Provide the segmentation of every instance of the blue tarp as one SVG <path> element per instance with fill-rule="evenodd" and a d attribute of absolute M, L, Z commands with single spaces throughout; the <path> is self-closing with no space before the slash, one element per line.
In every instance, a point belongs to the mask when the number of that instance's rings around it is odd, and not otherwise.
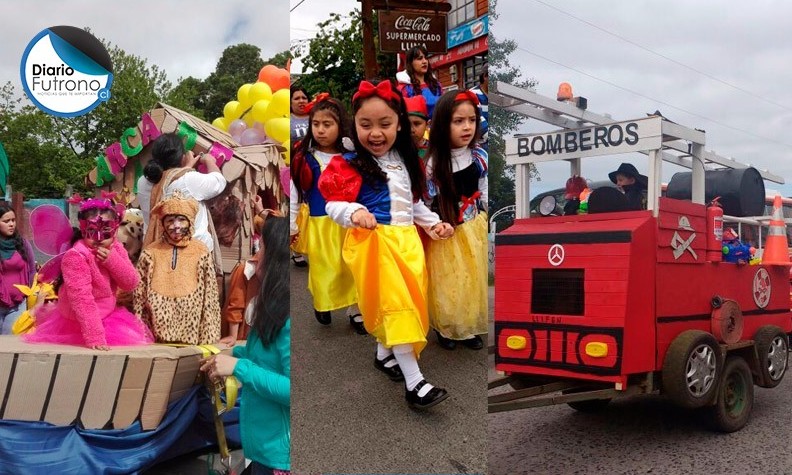
<path fill-rule="evenodd" d="M 121 430 L 88 430 L 75 426 L 57 426 L 44 422 L 28 422 L 0 420 L 0 474 L 62 475 L 103 474 L 134 474 L 157 463 L 191 452 L 217 445 L 212 412 L 212 407 L 207 390 L 202 386 L 195 386 L 187 395 L 169 405 L 167 413 L 156 430 L 142 432 L 139 421 Z M 239 407 L 223 415 L 229 447 L 240 447 L 239 422 Z"/>

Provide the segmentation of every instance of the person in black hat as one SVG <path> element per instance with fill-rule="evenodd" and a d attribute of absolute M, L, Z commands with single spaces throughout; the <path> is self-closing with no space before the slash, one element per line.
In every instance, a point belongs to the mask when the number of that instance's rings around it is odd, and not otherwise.
<path fill-rule="evenodd" d="M 647 208 L 644 198 L 644 192 L 648 187 L 648 180 L 647 176 L 639 174 L 634 165 L 627 163 L 622 163 L 616 171 L 609 173 L 610 180 L 624 193 L 628 203 L 628 210 L 639 210 Z"/>

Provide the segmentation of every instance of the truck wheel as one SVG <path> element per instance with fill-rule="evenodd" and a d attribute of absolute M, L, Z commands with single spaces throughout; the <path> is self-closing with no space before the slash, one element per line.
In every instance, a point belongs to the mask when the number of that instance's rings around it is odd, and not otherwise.
<path fill-rule="evenodd" d="M 754 392 L 751 370 L 745 360 L 739 356 L 729 356 L 726 361 L 723 372 L 723 377 L 718 389 L 715 405 L 707 408 L 709 422 L 715 430 L 726 432 L 734 432 L 744 427 L 748 420 L 753 406 Z"/>
<path fill-rule="evenodd" d="M 680 334 L 673 340 L 666 353 L 662 371 L 662 382 L 664 391 L 672 401 L 685 408 L 696 408 L 705 406 L 711 403 L 718 387 L 717 383 L 720 376 L 722 363 L 721 349 L 714 337 L 710 334 L 699 330 L 689 330 Z"/>
<path fill-rule="evenodd" d="M 788 337 L 780 327 L 768 325 L 760 328 L 754 337 L 759 364 L 759 369 L 761 376 L 761 380 L 758 385 L 761 387 L 770 388 L 776 387 L 782 380 L 785 374 L 788 363 Z"/>
<path fill-rule="evenodd" d="M 611 398 L 605 399 L 593 399 L 566 403 L 572 408 L 580 412 L 587 413 L 595 413 L 603 410 L 610 404 Z M 585 389 L 570 390 L 563 390 L 561 394 L 572 394 L 585 391 Z"/>

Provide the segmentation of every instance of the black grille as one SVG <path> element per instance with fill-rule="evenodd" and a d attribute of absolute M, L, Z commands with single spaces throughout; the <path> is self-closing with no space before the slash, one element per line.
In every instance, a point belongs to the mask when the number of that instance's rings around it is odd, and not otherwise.
<path fill-rule="evenodd" d="M 533 269 L 533 275 L 531 313 L 558 315 L 584 315 L 584 269 Z"/>

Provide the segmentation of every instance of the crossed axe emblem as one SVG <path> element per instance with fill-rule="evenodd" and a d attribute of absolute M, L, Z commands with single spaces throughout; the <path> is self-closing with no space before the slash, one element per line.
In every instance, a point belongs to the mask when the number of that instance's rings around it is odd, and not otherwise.
<path fill-rule="evenodd" d="M 696 236 L 696 233 L 692 233 L 686 241 L 681 237 L 676 230 L 670 244 L 673 249 L 673 255 L 675 259 L 679 259 L 685 251 L 689 251 L 693 257 L 697 260 L 697 255 L 691 245 Z"/>

